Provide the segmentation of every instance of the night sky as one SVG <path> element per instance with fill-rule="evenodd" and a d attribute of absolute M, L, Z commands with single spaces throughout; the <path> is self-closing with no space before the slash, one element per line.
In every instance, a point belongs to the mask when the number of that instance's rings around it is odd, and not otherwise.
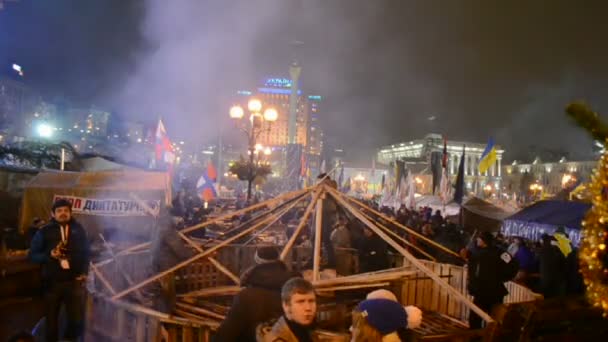
<path fill-rule="evenodd" d="M 232 95 L 237 89 L 251 88 L 266 75 L 287 76 L 287 66 L 295 54 L 303 67 L 302 85 L 308 92 L 325 96 L 324 121 L 331 142 L 346 146 L 368 148 L 424 136 L 430 130 L 446 134 L 449 139 L 485 142 L 490 135 L 515 158 L 531 146 L 565 150 L 574 156 L 588 154 L 592 145 L 584 133 L 571 125 L 562 111 L 571 100 L 584 100 L 601 112 L 608 113 L 608 28 L 605 23 L 608 1 L 575 1 L 339 0 L 169 0 L 22 0 L 17 3 L 9 2 L 0 13 L 0 63 L 17 62 L 24 66 L 28 80 L 49 96 L 60 95 L 120 112 L 122 116 L 137 119 L 166 118 L 169 134 L 208 142 L 216 138 L 219 124 L 232 134 L 226 119 Z M 288 42 L 294 40 L 305 42 L 295 53 Z"/>

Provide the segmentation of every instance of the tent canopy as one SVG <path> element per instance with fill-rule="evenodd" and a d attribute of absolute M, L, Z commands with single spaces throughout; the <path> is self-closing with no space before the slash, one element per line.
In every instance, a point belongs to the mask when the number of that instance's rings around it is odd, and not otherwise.
<path fill-rule="evenodd" d="M 536 203 L 526 208 L 507 218 L 507 220 L 513 220 L 531 222 L 559 226 L 564 226 L 573 229 L 581 229 L 581 223 L 586 212 L 591 208 L 591 204 L 587 203 L 567 201 L 544 200 Z"/>
<path fill-rule="evenodd" d="M 587 211 L 591 208 L 591 204 L 579 202 L 550 200 L 543 200 L 534 204 L 505 219 L 502 229 L 503 233 L 508 236 L 521 236 L 528 239 L 539 240 L 543 234 L 553 234 L 558 227 L 563 226 L 572 241 L 576 246 L 580 242 L 581 234 L 582 221 Z"/>
<path fill-rule="evenodd" d="M 166 173 L 150 172 L 135 170 L 123 170 L 119 171 L 83 172 L 41 172 L 36 176 L 25 186 L 20 219 L 20 229 L 24 232 L 34 217 L 48 219 L 53 200 L 57 197 L 64 197 L 73 201 L 73 214 L 85 227 L 97 232 L 102 231 L 108 227 L 121 230 L 132 227 L 137 229 L 142 226 L 142 219 L 151 221 L 142 211 L 142 207 L 131 197 L 132 193 L 151 207 L 158 207 L 169 204 L 171 200 L 171 186 L 169 177 Z"/>
<path fill-rule="evenodd" d="M 463 208 L 475 214 L 494 220 L 501 221 L 508 217 L 512 214 L 501 208 L 491 203 L 485 201 L 476 197 L 471 197 L 464 205 L 463 203 Z"/>
<path fill-rule="evenodd" d="M 463 204 L 463 220 L 464 228 L 470 231 L 497 231 L 500 229 L 502 221 L 511 214 L 503 209 L 476 197 L 471 197 L 467 202 Z"/>

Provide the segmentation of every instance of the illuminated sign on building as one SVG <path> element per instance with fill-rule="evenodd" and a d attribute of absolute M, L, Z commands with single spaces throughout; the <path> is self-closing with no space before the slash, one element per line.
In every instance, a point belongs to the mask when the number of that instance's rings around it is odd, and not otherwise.
<path fill-rule="evenodd" d="M 243 95 L 248 96 L 252 95 L 252 92 L 247 90 L 241 90 L 237 91 L 238 96 L 239 95 Z"/>
<path fill-rule="evenodd" d="M 314 100 L 318 101 L 322 100 L 322 96 L 318 95 L 312 95 L 308 96 L 309 101 L 310 100 Z"/>
<path fill-rule="evenodd" d="M 290 79 L 282 78 L 267 78 L 264 83 L 265 87 L 290 88 L 292 83 Z"/>
<path fill-rule="evenodd" d="M 268 88 L 258 88 L 258 91 L 261 93 L 276 94 L 283 94 L 287 95 L 291 94 L 291 90 L 290 89 L 286 89 Z M 296 94 L 301 95 L 301 90 L 298 90 Z"/>

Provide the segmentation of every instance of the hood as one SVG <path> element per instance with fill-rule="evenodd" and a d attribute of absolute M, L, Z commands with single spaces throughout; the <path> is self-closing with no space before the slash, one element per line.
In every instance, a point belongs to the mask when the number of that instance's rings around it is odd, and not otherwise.
<path fill-rule="evenodd" d="M 256 265 L 246 271 L 241 278 L 241 285 L 247 287 L 259 287 L 274 290 L 280 290 L 284 283 L 291 278 L 292 275 L 283 262 L 279 261 L 272 262 Z"/>

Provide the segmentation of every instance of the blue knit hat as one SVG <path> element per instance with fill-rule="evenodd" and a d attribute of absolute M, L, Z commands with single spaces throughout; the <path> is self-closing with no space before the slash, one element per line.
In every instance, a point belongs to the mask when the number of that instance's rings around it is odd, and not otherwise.
<path fill-rule="evenodd" d="M 407 327 L 407 313 L 401 304 L 392 300 L 384 299 L 367 299 L 358 304 L 357 310 L 361 312 L 366 318 L 368 323 L 383 335 L 386 335 L 396 331 L 399 329 Z"/>

